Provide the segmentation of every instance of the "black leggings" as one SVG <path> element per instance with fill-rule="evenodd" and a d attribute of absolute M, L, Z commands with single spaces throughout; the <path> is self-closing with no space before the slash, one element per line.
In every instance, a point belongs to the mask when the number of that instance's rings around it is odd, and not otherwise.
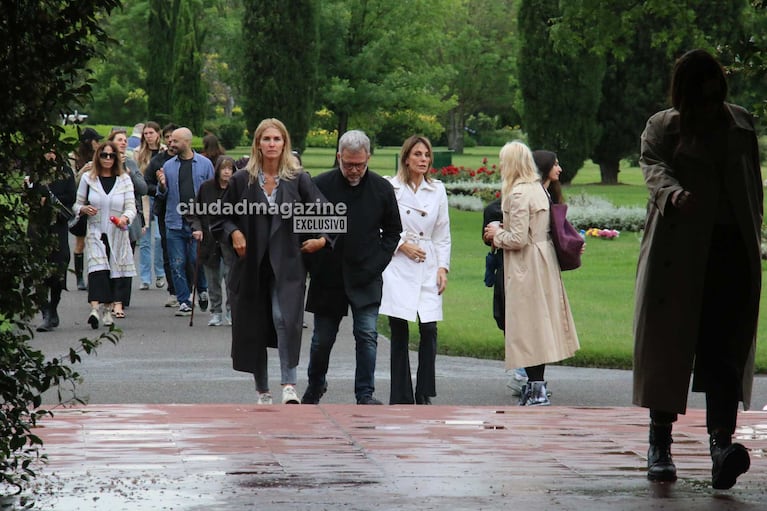
<path fill-rule="evenodd" d="M 528 381 L 544 381 L 545 364 L 538 365 L 529 367 L 524 367 L 528 377 Z"/>

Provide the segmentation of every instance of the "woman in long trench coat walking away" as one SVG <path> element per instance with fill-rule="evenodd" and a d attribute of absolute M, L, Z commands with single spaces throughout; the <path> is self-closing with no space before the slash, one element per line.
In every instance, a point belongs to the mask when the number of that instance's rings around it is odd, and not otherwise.
<path fill-rule="evenodd" d="M 735 430 L 739 400 L 748 408 L 753 374 L 753 360 L 761 284 L 760 235 L 763 196 L 758 145 L 752 118 L 744 109 L 725 102 L 727 87 L 724 71 L 714 57 L 702 50 L 692 50 L 676 60 L 671 85 L 671 108 L 652 115 L 642 135 L 640 163 L 650 195 L 637 272 L 635 313 L 634 404 L 650 409 L 650 425 L 647 478 L 654 481 L 676 481 L 677 474 L 670 452 L 672 423 L 686 410 L 690 374 L 694 370 L 692 390 L 706 394 L 706 423 L 712 460 L 712 487 L 723 490 L 734 486 L 737 477 L 748 470 L 750 463 L 746 447 L 730 441 Z"/>

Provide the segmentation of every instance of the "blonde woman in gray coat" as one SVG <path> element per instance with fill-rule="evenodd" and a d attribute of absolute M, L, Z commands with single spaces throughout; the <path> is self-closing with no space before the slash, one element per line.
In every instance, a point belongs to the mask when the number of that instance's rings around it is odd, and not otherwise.
<path fill-rule="evenodd" d="M 486 238 L 492 239 L 493 245 L 504 250 L 504 266 L 506 369 L 525 367 L 529 380 L 522 391 L 519 404 L 525 406 L 550 405 L 544 378 L 545 364 L 557 362 L 570 357 L 579 349 L 579 343 L 569 303 L 561 277 L 559 265 L 550 235 L 550 208 L 549 197 L 543 187 L 530 148 L 519 142 L 510 142 L 501 149 L 500 158 L 503 221 L 502 227 L 490 223 L 486 228 Z"/>

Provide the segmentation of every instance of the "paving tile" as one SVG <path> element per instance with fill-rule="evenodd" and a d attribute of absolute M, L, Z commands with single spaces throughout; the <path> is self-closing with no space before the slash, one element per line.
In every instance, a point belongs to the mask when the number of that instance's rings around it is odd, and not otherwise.
<path fill-rule="evenodd" d="M 731 510 L 763 509 L 766 491 L 767 412 L 740 413 L 738 435 L 752 452 L 752 468 L 730 492 L 716 492 L 709 487 L 710 465 L 703 410 L 691 410 L 675 424 L 673 451 L 681 480 L 673 485 L 652 484 L 645 480 L 647 412 L 639 408 L 388 406 L 363 407 L 352 405 L 289 406 L 199 405 L 98 405 L 60 410 L 38 430 L 50 460 L 33 487 L 40 510 L 140 510 L 279 509 L 508 509 L 510 504 L 542 510 Z"/>

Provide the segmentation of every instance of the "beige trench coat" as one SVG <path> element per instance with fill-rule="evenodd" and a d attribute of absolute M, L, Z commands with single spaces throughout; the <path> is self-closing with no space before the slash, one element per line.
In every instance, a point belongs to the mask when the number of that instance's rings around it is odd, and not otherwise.
<path fill-rule="evenodd" d="M 502 198 L 503 228 L 496 233 L 493 244 L 504 250 L 505 306 L 505 363 L 507 368 L 527 367 L 556 362 L 571 357 L 580 347 L 568 300 L 563 283 L 554 247 L 549 234 L 550 226 L 549 199 L 540 182 L 531 182 L 514 185 L 511 196 Z"/>
<path fill-rule="evenodd" d="M 749 326 L 751 334 L 742 340 L 743 385 L 742 396 L 744 407 L 748 410 L 753 378 L 753 359 L 761 283 L 760 238 L 763 193 L 757 142 L 751 116 L 739 106 L 727 105 L 731 120 L 727 143 L 728 150 L 724 188 L 709 177 L 714 170 L 710 160 L 695 154 L 678 155 L 676 169 L 670 165 L 679 134 L 679 114 L 673 109 L 658 112 L 649 119 L 641 140 L 640 164 L 650 193 L 637 273 L 634 325 L 634 405 L 676 413 L 685 413 L 691 373 L 693 369 L 700 317 L 703 277 L 706 270 L 706 258 L 700 255 L 707 253 L 711 238 L 717 201 L 720 193 L 728 193 L 748 254 L 751 277 L 750 302 L 754 320 Z M 696 190 L 697 215 L 682 215 L 670 202 L 671 194 L 680 189 Z M 702 390 L 693 380 L 693 390 Z"/>

